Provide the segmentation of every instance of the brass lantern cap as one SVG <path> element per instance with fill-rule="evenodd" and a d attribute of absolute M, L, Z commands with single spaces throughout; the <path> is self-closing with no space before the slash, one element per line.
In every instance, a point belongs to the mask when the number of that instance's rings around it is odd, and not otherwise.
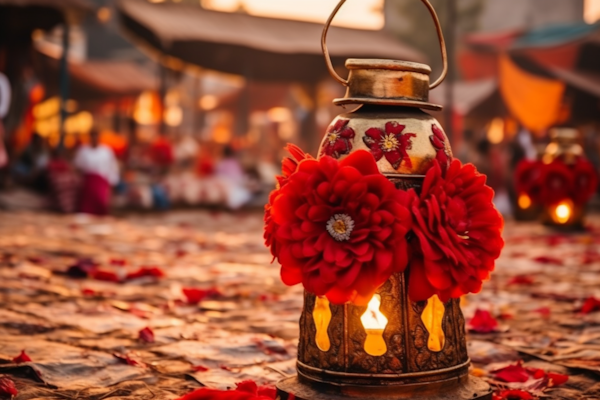
<path fill-rule="evenodd" d="M 345 97 L 333 100 L 335 105 L 359 104 L 373 104 L 377 105 L 413 107 L 436 111 L 442 110 L 441 106 L 429 102 L 430 79 L 431 69 L 428 65 L 413 62 L 377 59 L 350 59 L 346 61 L 346 66 L 350 72 L 347 84 L 347 91 Z"/>

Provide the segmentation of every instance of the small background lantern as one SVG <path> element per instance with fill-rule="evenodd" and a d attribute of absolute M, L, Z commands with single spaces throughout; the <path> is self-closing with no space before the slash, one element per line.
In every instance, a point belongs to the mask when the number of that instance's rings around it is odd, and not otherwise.
<path fill-rule="evenodd" d="M 322 399 L 444 399 L 463 400 L 492 399 L 492 391 L 487 383 L 468 374 L 469 362 L 466 345 L 465 323 L 458 299 L 442 303 L 437 296 L 423 302 L 412 302 L 408 296 L 406 273 L 394 275 L 380 288 L 367 306 L 333 305 L 326 299 L 306 292 L 300 323 L 300 337 L 297 368 L 299 376 L 282 380 L 277 386 L 279 399 L 317 400 Z M 429 103 L 429 90 L 438 86 L 445 77 L 448 66 L 445 45 L 440 24 L 434 9 L 427 0 L 421 0 L 428 8 L 436 24 L 444 61 L 444 72 L 436 82 L 430 85 L 430 66 L 405 61 L 349 59 L 345 64 L 351 72 L 347 81 L 336 74 L 328 57 L 326 35 L 332 20 L 346 0 L 341 0 L 326 24 L 323 34 L 323 48 L 331 74 L 347 88 L 346 96 L 333 102 L 338 105 L 361 105 L 354 111 L 338 116 L 332 123 L 322 143 L 320 153 L 340 159 L 360 149 L 369 151 L 375 156 L 380 171 L 400 189 L 420 188 L 425 175 L 435 159 L 446 160 L 452 155 L 448 141 L 438 121 L 422 110 L 441 110 L 441 106 Z M 343 134 L 349 127 L 353 134 Z"/>
<path fill-rule="evenodd" d="M 544 164 L 549 164 L 553 162 L 561 162 L 570 168 L 577 162 L 585 158 L 584 150 L 581 144 L 581 136 L 578 130 L 571 128 L 553 128 L 550 133 L 551 141 L 546 148 L 542 160 Z M 550 205 L 544 208 L 542 220 L 547 224 L 560 227 L 579 228 L 583 227 L 585 212 L 585 204 L 578 204 L 571 199 L 565 199 L 557 203 Z M 572 179 L 578 179 L 574 175 Z"/>

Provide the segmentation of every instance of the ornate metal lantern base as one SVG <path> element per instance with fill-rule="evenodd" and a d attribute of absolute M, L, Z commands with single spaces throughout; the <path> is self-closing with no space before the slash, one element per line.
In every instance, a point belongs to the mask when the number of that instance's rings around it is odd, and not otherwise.
<path fill-rule="evenodd" d="M 277 384 L 277 400 L 284 400 L 293 399 L 298 400 L 345 400 L 349 399 L 362 400 L 403 400 L 407 399 L 422 400 L 492 400 L 492 390 L 489 385 L 482 380 L 472 376 L 466 375 L 459 378 L 453 378 L 432 383 L 416 383 L 399 386 L 376 386 L 336 385 L 310 382 L 300 376 L 284 379 Z"/>

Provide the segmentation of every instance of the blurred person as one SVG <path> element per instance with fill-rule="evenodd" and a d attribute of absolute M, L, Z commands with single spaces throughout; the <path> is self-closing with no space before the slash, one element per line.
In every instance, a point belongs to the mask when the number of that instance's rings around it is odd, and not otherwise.
<path fill-rule="evenodd" d="M 21 154 L 12 167 L 12 173 L 16 182 L 20 183 L 27 186 L 40 193 L 46 192 L 48 188 L 47 181 L 47 167 L 50 160 L 50 154 L 46 140 L 37 133 L 34 133 L 29 143 L 25 149 Z"/>
<path fill-rule="evenodd" d="M 82 184 L 80 196 L 79 211 L 85 213 L 97 215 L 107 215 L 109 210 L 111 187 L 117 185 L 119 181 L 119 167 L 118 162 L 114 153 L 107 145 L 100 144 L 98 131 L 94 128 L 90 134 L 90 144 L 82 145 L 78 150 L 75 156 L 74 165 L 79 171 L 83 173 Z"/>
<path fill-rule="evenodd" d="M 239 209 L 251 199 L 251 194 L 246 186 L 247 180 L 240 162 L 235 156 L 235 152 L 231 146 L 225 146 L 223 154 L 223 159 L 218 162 L 215 167 L 215 175 L 222 183 L 226 194 L 226 198 L 225 202 L 228 208 L 235 210 Z"/>
<path fill-rule="evenodd" d="M 54 207 L 59 211 L 63 213 L 72 213 L 76 211 L 77 207 L 77 197 L 79 192 L 80 180 L 77 172 L 69 162 L 65 156 L 65 151 L 57 148 L 52 150 L 50 160 L 48 166 L 48 178 L 50 189 L 51 200 Z"/>

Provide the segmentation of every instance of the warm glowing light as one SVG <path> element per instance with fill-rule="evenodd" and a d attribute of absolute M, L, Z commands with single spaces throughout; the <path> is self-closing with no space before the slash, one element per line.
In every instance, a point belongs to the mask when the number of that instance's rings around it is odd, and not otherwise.
<path fill-rule="evenodd" d="M 278 123 L 282 123 L 288 121 L 293 118 L 291 110 L 289 108 L 281 107 L 273 107 L 275 108 L 271 108 L 268 112 L 268 116 L 271 121 Z"/>
<path fill-rule="evenodd" d="M 331 344 L 328 332 L 328 329 L 332 316 L 328 299 L 324 297 L 317 297 L 315 303 L 313 314 L 313 318 L 316 329 L 316 333 L 315 340 L 318 348 L 325 352 L 329 351 Z"/>
<path fill-rule="evenodd" d="M 151 125 L 157 123 L 159 119 L 161 106 L 160 105 L 160 101 L 157 94 L 151 91 L 146 91 L 139 96 L 134 107 L 134 118 L 137 123 L 141 125 Z"/>
<path fill-rule="evenodd" d="M 102 23 L 107 23 L 111 18 L 111 12 L 110 8 L 106 7 L 102 7 L 98 9 L 97 14 L 97 19 Z"/>
<path fill-rule="evenodd" d="M 436 294 L 428 300 L 427 305 L 421 316 L 423 323 L 429 334 L 428 343 L 428 350 L 435 352 L 440 352 L 444 348 L 445 342 L 445 336 L 442 325 L 445 312 L 445 306 Z"/>
<path fill-rule="evenodd" d="M 523 210 L 526 210 L 530 208 L 532 204 L 532 200 L 531 199 L 527 194 L 524 193 L 519 196 L 518 201 L 519 208 Z"/>
<path fill-rule="evenodd" d="M 177 106 L 169 106 L 165 111 L 164 116 L 164 120 L 167 125 L 172 127 L 176 127 L 181 125 L 183 118 L 183 112 L 181 107 Z"/>
<path fill-rule="evenodd" d="M 600 0 L 585 0 L 585 10 L 584 15 L 586 23 L 592 24 L 600 19 Z"/>
<path fill-rule="evenodd" d="M 209 111 L 214 109 L 218 106 L 219 102 L 218 98 L 216 96 L 212 95 L 204 95 L 199 101 L 199 107 L 205 111 Z"/>
<path fill-rule="evenodd" d="M 500 144 L 504 140 L 505 128 L 505 124 L 504 119 L 500 118 L 495 118 L 490 125 L 487 133 L 487 137 L 490 143 L 495 144 Z"/>
<path fill-rule="evenodd" d="M 49 118 L 59 114 L 61 107 L 61 102 L 59 97 L 52 97 L 36 105 L 33 109 L 33 114 L 36 119 L 40 119 Z M 66 111 L 69 113 L 75 112 L 78 107 L 78 103 L 73 100 L 68 100 L 66 104 Z"/>
<path fill-rule="evenodd" d="M 381 302 L 381 297 L 375 294 L 369 303 L 366 311 L 361 317 L 362 324 L 367 334 L 364 346 L 364 349 L 367 354 L 374 356 L 381 356 L 387 352 L 387 347 L 383 335 L 385 328 L 388 323 L 388 319 L 380 312 Z"/>
<path fill-rule="evenodd" d="M 569 202 L 565 201 L 556 206 L 554 213 L 553 218 L 557 223 L 562 224 L 566 224 L 570 220 L 572 213 L 572 206 Z"/>

